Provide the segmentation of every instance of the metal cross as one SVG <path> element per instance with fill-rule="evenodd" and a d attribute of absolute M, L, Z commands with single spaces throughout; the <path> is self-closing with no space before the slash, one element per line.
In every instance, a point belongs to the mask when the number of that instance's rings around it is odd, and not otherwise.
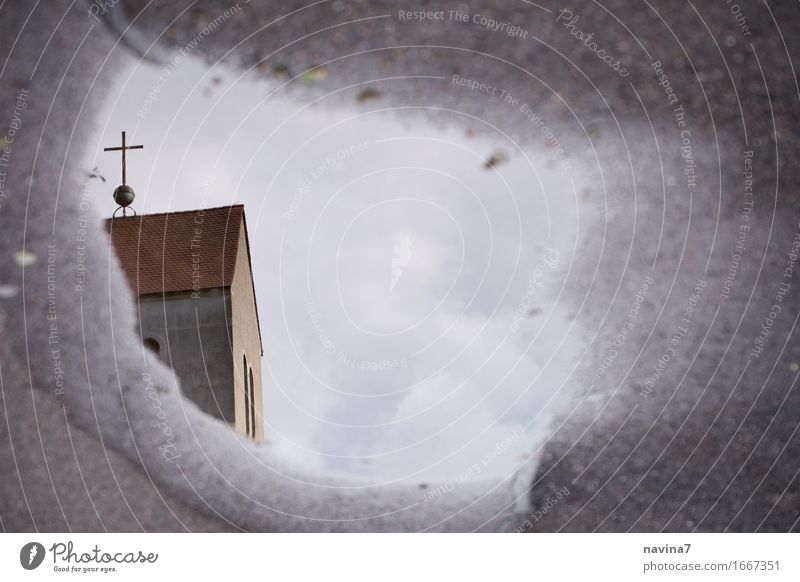
<path fill-rule="evenodd" d="M 122 147 L 114 147 L 104 148 L 104 151 L 122 151 L 122 184 L 125 185 L 126 183 L 126 151 L 133 149 L 143 149 L 143 145 L 126 146 L 126 132 L 122 131 Z"/>

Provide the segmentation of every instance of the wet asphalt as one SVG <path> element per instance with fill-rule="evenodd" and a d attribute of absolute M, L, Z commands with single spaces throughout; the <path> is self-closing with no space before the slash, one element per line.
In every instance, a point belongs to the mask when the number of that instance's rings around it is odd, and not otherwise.
<path fill-rule="evenodd" d="M 455 86 L 452 75 L 500 88 L 532 105 L 553 129 L 572 162 L 586 208 L 560 301 L 571 309 L 582 339 L 582 355 L 567 386 L 529 494 L 535 510 L 515 526 L 522 531 L 798 531 L 800 520 L 800 394 L 800 345 L 796 338 L 800 285 L 793 265 L 800 228 L 797 155 L 800 96 L 795 68 L 800 61 L 797 3 L 759 4 L 624 1 L 571 3 L 427 2 L 405 8 L 382 2 L 273 3 L 200 1 L 151 2 L 133 0 L 106 5 L 21 2 L 2 6 L 2 129 L 8 131 L 21 91 L 30 90 L 38 114 L 49 114 L 49 139 L 39 145 L 39 155 L 60 164 L 29 169 L 30 181 L 47 181 L 41 172 L 77 171 L 81 159 L 66 148 L 94 131 L 89 121 L 115 71 L 143 58 L 165 63 L 182 48 L 214 65 L 220 61 L 280 85 L 293 99 L 308 100 L 332 93 L 325 107 L 406 108 L 408 123 L 436 123 L 492 136 L 491 125 L 532 147 L 548 147 L 545 137 L 521 118 L 519 109 L 481 91 Z M 3 464 L 15 468 L 4 480 L 3 526 L 9 530 L 38 528 L 63 529 L 65 511 L 74 517 L 65 527 L 97 528 L 85 495 L 54 500 L 46 482 L 37 488 L 35 476 L 76 480 L 69 458 L 42 473 L 42 445 L 31 404 L 3 400 Z M 96 476 L 94 500 L 110 512 L 103 522 L 108 529 L 224 529 L 232 526 L 181 507 L 181 500 L 168 500 L 180 522 L 134 493 L 150 479 L 129 468 L 130 482 L 105 495 L 102 490 L 115 480 L 105 469 Z M 53 451 L 65 445 L 66 413 L 33 390 L 29 399 L 51 414 Z M 20 349 L 7 348 L 2 363 L 5 383 L 29 373 Z M 102 446 L 76 428 L 77 449 L 99 456 Z M 26 235 L 4 223 L 4 254 Z M 68 119 L 78 110 L 88 124 L 74 132 Z M 43 126 L 43 116 L 24 120 L 28 128 Z M 0 327 L 23 346 L 20 330 Z M 4 255 L 6 273 L 15 268 Z"/>

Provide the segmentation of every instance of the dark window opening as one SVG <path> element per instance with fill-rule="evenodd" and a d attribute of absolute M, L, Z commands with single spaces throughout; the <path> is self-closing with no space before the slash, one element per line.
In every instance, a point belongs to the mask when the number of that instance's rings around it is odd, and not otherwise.
<path fill-rule="evenodd" d="M 246 435 L 249 437 L 251 433 L 251 425 L 250 404 L 248 378 L 248 367 L 246 355 L 243 355 L 243 377 L 242 375 L 244 390 L 245 423 Z"/>
<path fill-rule="evenodd" d="M 148 349 L 157 355 L 160 354 L 160 345 L 158 341 L 153 338 L 148 337 L 143 340 L 143 345 Z"/>
<path fill-rule="evenodd" d="M 251 432 L 251 437 L 255 439 L 256 433 L 255 413 L 254 392 L 254 384 L 252 368 L 250 368 L 249 373 L 249 412 L 251 416 L 250 422 Z"/>

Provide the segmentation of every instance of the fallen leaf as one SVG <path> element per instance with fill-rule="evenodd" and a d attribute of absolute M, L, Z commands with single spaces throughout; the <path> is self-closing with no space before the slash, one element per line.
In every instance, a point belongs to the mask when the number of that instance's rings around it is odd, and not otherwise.
<path fill-rule="evenodd" d="M 488 170 L 493 168 L 500 164 L 505 162 L 508 158 L 507 154 L 502 150 L 496 150 L 487 160 L 484 165 L 484 168 Z"/>
<path fill-rule="evenodd" d="M 381 98 L 381 93 L 374 89 L 370 88 L 366 88 L 358 94 L 356 98 L 359 103 L 363 103 L 371 100 L 375 100 Z"/>
<path fill-rule="evenodd" d="M 306 82 L 317 82 L 323 80 L 327 77 L 328 73 L 327 69 L 323 67 L 316 67 L 316 68 L 309 70 L 304 73 L 303 78 Z"/>
<path fill-rule="evenodd" d="M 36 254 L 26 251 L 19 251 L 14 254 L 14 259 L 17 264 L 21 266 L 28 266 L 36 263 L 37 259 Z"/>

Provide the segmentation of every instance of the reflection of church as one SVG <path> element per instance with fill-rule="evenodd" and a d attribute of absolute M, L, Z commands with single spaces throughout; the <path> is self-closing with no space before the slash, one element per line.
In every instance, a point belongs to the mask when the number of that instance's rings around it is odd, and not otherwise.
<path fill-rule="evenodd" d="M 238 433 L 258 441 L 263 440 L 261 369 L 262 348 L 244 209 L 242 204 L 210 209 L 112 218 L 107 221 L 107 230 L 132 289 L 138 298 L 139 327 L 144 344 L 176 371 L 183 395 L 195 402 L 203 411 L 232 425 Z"/>

